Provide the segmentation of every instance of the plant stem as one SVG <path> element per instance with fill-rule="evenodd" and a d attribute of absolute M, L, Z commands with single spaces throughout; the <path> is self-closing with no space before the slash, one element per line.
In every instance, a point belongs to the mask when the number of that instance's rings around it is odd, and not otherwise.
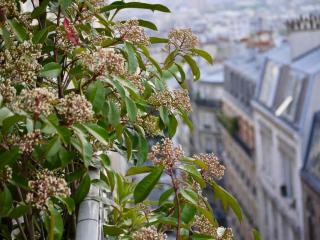
<path fill-rule="evenodd" d="M 181 210 L 179 196 L 179 187 L 176 180 L 173 170 L 171 168 L 170 175 L 172 182 L 175 194 L 176 201 L 177 205 L 178 216 L 178 220 L 176 232 L 176 240 L 180 240 L 180 236 L 181 220 Z"/>
<path fill-rule="evenodd" d="M 28 239 L 23 229 L 19 220 L 20 219 L 16 219 L 16 221 L 18 225 L 18 227 L 21 233 L 24 240 L 28 240 Z"/>

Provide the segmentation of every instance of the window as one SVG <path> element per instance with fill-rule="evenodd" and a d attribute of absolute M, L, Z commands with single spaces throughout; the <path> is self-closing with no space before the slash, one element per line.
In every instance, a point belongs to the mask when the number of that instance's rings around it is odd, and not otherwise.
<path fill-rule="evenodd" d="M 281 192 L 282 196 L 290 198 L 294 198 L 294 188 L 293 190 L 294 182 L 294 173 L 293 175 L 294 169 L 294 164 L 295 150 L 291 147 L 289 146 L 281 140 L 280 143 L 280 147 L 279 149 L 280 155 L 282 162 L 282 168 L 283 184 L 281 187 Z"/>
<path fill-rule="evenodd" d="M 260 93 L 259 98 L 260 101 L 268 107 L 272 107 L 273 102 L 276 88 L 277 84 L 277 79 L 278 81 L 280 71 L 280 67 L 274 63 L 270 61 L 269 61 L 266 66 L 264 76 L 262 81 Z"/>
<path fill-rule="evenodd" d="M 277 98 L 276 115 L 278 116 L 282 116 L 286 119 L 293 123 L 295 123 L 300 115 L 299 112 L 300 107 L 302 104 L 302 97 L 304 92 L 306 80 L 304 74 L 294 70 L 288 70 L 284 76 L 284 77 L 280 79 L 279 84 L 279 89 L 277 94 Z"/>

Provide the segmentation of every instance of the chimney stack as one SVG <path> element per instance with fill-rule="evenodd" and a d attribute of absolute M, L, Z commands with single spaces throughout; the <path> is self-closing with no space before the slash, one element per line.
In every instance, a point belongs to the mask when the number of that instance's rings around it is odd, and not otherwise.
<path fill-rule="evenodd" d="M 289 33 L 289 42 L 291 49 L 291 59 L 296 59 L 314 49 L 320 46 L 320 15 L 315 15 L 311 14 L 308 16 L 301 16 L 297 19 L 289 20 L 286 22 L 286 26 Z"/>

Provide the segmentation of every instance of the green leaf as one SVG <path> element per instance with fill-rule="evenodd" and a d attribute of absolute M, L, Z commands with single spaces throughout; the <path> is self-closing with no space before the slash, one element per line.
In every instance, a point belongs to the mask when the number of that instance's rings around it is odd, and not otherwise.
<path fill-rule="evenodd" d="M 132 156 L 132 148 L 133 148 L 131 139 L 128 133 L 126 131 L 124 135 L 125 139 L 126 146 L 127 150 L 126 148 L 127 156 L 127 160 L 130 161 Z"/>
<path fill-rule="evenodd" d="M 14 19 L 9 19 L 8 21 L 11 28 L 15 34 L 17 38 L 21 43 L 29 38 L 27 31 L 22 24 L 18 22 Z"/>
<path fill-rule="evenodd" d="M 163 169 L 158 167 L 157 167 L 148 175 L 141 180 L 137 185 L 134 190 L 134 197 L 135 203 L 139 203 L 145 200 L 158 182 L 163 172 Z"/>
<path fill-rule="evenodd" d="M 11 126 L 12 127 L 16 124 L 20 122 L 24 122 L 26 118 L 27 117 L 20 115 L 16 114 L 7 118 L 3 121 L 3 126 L 2 131 L 5 135 L 6 134 L 11 130 Z"/>
<path fill-rule="evenodd" d="M 62 70 L 60 64 L 54 62 L 50 62 L 43 66 L 43 68 L 40 72 L 40 76 L 50 78 L 55 78 L 59 76 Z"/>
<path fill-rule="evenodd" d="M 82 126 L 93 136 L 100 142 L 105 145 L 108 146 L 109 146 L 108 139 L 109 141 L 109 136 L 107 131 L 103 128 L 100 126 L 96 124 L 83 124 Z"/>
<path fill-rule="evenodd" d="M 31 17 L 35 19 L 36 18 L 37 18 L 46 11 L 46 8 L 50 0 L 43 0 L 41 3 L 41 5 L 35 8 L 33 12 L 31 13 Z"/>
<path fill-rule="evenodd" d="M 137 21 L 139 21 L 139 25 L 143 27 L 145 27 L 156 31 L 158 30 L 156 25 L 153 23 L 152 22 L 140 19 Z"/>
<path fill-rule="evenodd" d="M 135 73 L 138 67 L 138 61 L 135 52 L 134 47 L 131 43 L 127 42 L 125 42 L 125 46 L 126 52 L 128 55 L 128 69 L 130 73 Z"/>
<path fill-rule="evenodd" d="M 192 240 L 216 240 L 211 236 L 202 234 L 194 233 L 193 233 L 191 237 Z"/>
<path fill-rule="evenodd" d="M 262 239 L 260 233 L 257 231 L 259 230 L 253 229 L 252 233 L 253 235 L 253 239 L 256 240 L 261 240 Z"/>
<path fill-rule="evenodd" d="M 176 63 L 175 64 L 180 74 L 181 80 L 181 82 L 184 82 L 186 78 L 186 75 L 183 68 L 180 64 Z"/>
<path fill-rule="evenodd" d="M 3 125 L 3 121 L 7 118 L 13 115 L 13 114 L 8 108 L 4 107 L 0 109 L 0 123 L 1 127 Z"/>
<path fill-rule="evenodd" d="M 193 129 L 193 124 L 191 120 L 189 119 L 188 114 L 184 111 L 179 111 L 179 114 L 180 116 L 187 125 L 192 132 Z"/>
<path fill-rule="evenodd" d="M 166 38 L 152 37 L 150 37 L 150 41 L 152 44 L 163 43 L 167 43 L 170 41 Z"/>
<path fill-rule="evenodd" d="M 159 4 L 152 4 L 137 2 L 130 2 L 126 3 L 122 1 L 116 1 L 111 4 L 107 6 L 101 8 L 100 12 L 104 12 L 109 11 L 116 9 L 119 10 L 129 8 L 143 9 L 147 9 L 152 11 L 156 11 L 165 12 L 169 13 L 170 11 L 166 6 Z"/>
<path fill-rule="evenodd" d="M 139 147 L 138 154 L 139 158 L 138 161 L 138 165 L 142 165 L 147 159 L 149 147 L 148 142 L 145 137 L 146 136 L 144 136 L 140 134 L 139 137 Z"/>
<path fill-rule="evenodd" d="M 30 207 L 24 204 L 22 204 L 10 210 L 9 217 L 13 219 L 17 219 L 22 216 L 26 214 L 28 212 L 29 208 Z"/>
<path fill-rule="evenodd" d="M 196 62 L 193 58 L 188 55 L 184 55 L 183 57 L 189 65 L 193 74 L 193 76 L 195 80 L 199 80 L 200 78 L 200 70 Z"/>
<path fill-rule="evenodd" d="M 89 85 L 86 95 L 88 100 L 89 101 L 91 102 L 95 111 L 97 111 L 101 110 L 104 105 L 105 101 L 105 92 L 106 92 L 101 81 L 95 81 L 94 83 Z"/>
<path fill-rule="evenodd" d="M 43 29 L 40 30 L 36 33 L 35 33 L 32 39 L 32 42 L 35 44 L 41 43 L 45 42 L 45 41 L 47 37 L 49 32 L 48 28 Z"/>
<path fill-rule="evenodd" d="M 197 211 L 196 207 L 192 206 L 188 204 L 186 204 L 182 206 L 181 213 L 181 219 L 183 222 L 188 224 L 189 223 L 193 220 L 195 216 Z"/>
<path fill-rule="evenodd" d="M 12 196 L 9 190 L 5 185 L 2 192 L 0 192 L 0 217 L 3 216 L 3 217 L 7 216 L 10 211 L 12 207 Z"/>
<path fill-rule="evenodd" d="M 75 203 L 73 199 L 69 197 L 65 197 L 55 196 L 53 197 L 59 200 L 59 201 L 65 205 L 68 211 L 69 215 L 73 215 L 72 214 L 75 210 Z"/>
<path fill-rule="evenodd" d="M 184 171 L 190 173 L 193 178 L 193 179 L 199 183 L 202 188 L 203 188 L 207 185 L 206 184 L 198 170 L 195 166 L 189 165 L 180 165 L 178 168 Z"/>
<path fill-rule="evenodd" d="M 5 47 L 8 49 L 12 46 L 13 42 L 10 36 L 10 32 L 8 31 L 6 27 L 4 27 L 0 30 L 2 30 L 2 36 L 5 42 Z"/>
<path fill-rule="evenodd" d="M 163 123 L 167 126 L 168 126 L 170 121 L 169 116 L 169 114 L 167 108 L 166 108 L 162 106 L 159 109 L 160 117 Z"/>
<path fill-rule="evenodd" d="M 161 205 L 166 201 L 167 201 L 170 196 L 174 193 L 174 189 L 173 188 L 169 188 L 169 189 L 162 193 L 159 199 L 159 205 Z"/>
<path fill-rule="evenodd" d="M 131 121 L 135 121 L 137 116 L 137 109 L 136 105 L 130 98 L 126 97 L 125 100 L 126 107 L 129 118 Z"/>
<path fill-rule="evenodd" d="M 61 146 L 62 148 L 61 141 L 58 135 L 57 135 L 52 139 L 51 139 L 46 148 L 46 152 L 45 154 L 46 158 L 49 158 L 57 154 L 61 148 Z"/>
<path fill-rule="evenodd" d="M 85 166 L 88 167 L 90 164 L 92 159 L 93 153 L 92 145 L 87 141 L 85 133 L 80 128 L 73 126 L 76 136 L 77 135 L 80 142 L 80 145 L 78 142 L 74 141 L 72 141 L 72 145 L 81 153 Z"/>
<path fill-rule="evenodd" d="M 109 102 L 108 105 L 109 103 L 109 108 L 108 119 L 111 125 L 112 124 L 113 126 L 117 126 L 120 122 L 120 114 L 114 102 Z"/>
<path fill-rule="evenodd" d="M 82 180 L 73 197 L 75 203 L 79 203 L 83 201 L 89 192 L 91 183 L 90 177 L 86 174 Z"/>
<path fill-rule="evenodd" d="M 212 56 L 207 52 L 203 50 L 194 48 L 195 49 L 191 49 L 191 52 L 201 57 L 206 60 L 209 64 L 213 64 L 213 60 L 214 61 Z"/>
<path fill-rule="evenodd" d="M 230 206 L 231 208 L 237 217 L 240 222 L 242 222 L 242 210 L 239 203 L 238 202 L 232 195 L 223 188 L 216 183 L 212 181 L 211 185 L 214 191 L 215 197 L 219 198 L 221 201 L 225 210 L 227 210 Z"/>
<path fill-rule="evenodd" d="M 151 172 L 154 168 L 155 167 L 149 166 L 134 166 L 136 167 L 132 167 L 128 169 L 126 176 L 130 176 L 140 174 Z"/>
<path fill-rule="evenodd" d="M 59 4 L 62 8 L 63 9 L 65 10 L 66 9 L 72 4 L 72 0 L 59 0 Z"/>
<path fill-rule="evenodd" d="M 183 197 L 184 198 L 188 201 L 196 205 L 198 204 L 198 194 L 193 191 L 194 190 L 188 189 L 182 189 L 180 192 L 180 193 Z"/>
<path fill-rule="evenodd" d="M 19 148 L 17 147 L 15 147 L 11 149 L 10 150 L 0 154 L 0 160 L 1 158 L 0 165 L 0 170 L 4 168 L 6 165 L 10 165 L 15 161 L 18 159 L 19 155 Z"/>
<path fill-rule="evenodd" d="M 58 120 L 55 115 L 50 115 L 47 119 L 46 123 L 53 127 L 56 131 L 63 142 L 66 145 L 70 143 L 71 133 L 69 129 L 67 127 L 61 126 L 58 125 Z"/>
<path fill-rule="evenodd" d="M 142 48 L 143 53 L 145 56 L 153 65 L 157 70 L 160 75 L 162 75 L 162 71 L 161 67 L 157 61 L 151 56 L 149 51 L 148 48 L 147 48 L 144 46 L 140 46 L 141 50 Z"/>
<path fill-rule="evenodd" d="M 166 57 L 166 58 L 164 62 L 164 65 L 166 69 L 169 69 L 174 63 L 174 61 L 177 55 L 177 50 L 173 51 Z"/>
<path fill-rule="evenodd" d="M 49 240 L 59 240 L 62 238 L 63 232 L 64 227 L 63 220 L 60 214 L 54 207 L 50 206 L 49 208 L 50 216 L 50 221 L 49 236 Z"/>
<path fill-rule="evenodd" d="M 176 119 L 174 115 L 169 115 L 169 119 L 168 132 L 170 138 L 171 138 L 175 135 L 178 125 L 178 121 Z"/>
<path fill-rule="evenodd" d="M 108 236 L 118 236 L 124 233 L 124 230 L 120 227 L 112 225 L 104 225 L 103 228 L 104 234 L 106 234 Z"/>

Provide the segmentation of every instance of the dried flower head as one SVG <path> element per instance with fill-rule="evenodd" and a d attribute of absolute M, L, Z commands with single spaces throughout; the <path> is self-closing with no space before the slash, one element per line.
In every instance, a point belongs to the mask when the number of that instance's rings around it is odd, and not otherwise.
<path fill-rule="evenodd" d="M 154 145 L 152 147 L 151 151 L 148 156 L 151 161 L 156 165 L 158 165 L 162 166 L 167 170 L 172 170 L 177 162 L 182 158 L 184 154 L 182 149 L 181 146 L 175 147 L 172 140 L 168 138 L 164 138 L 161 142 Z"/>
<path fill-rule="evenodd" d="M 91 103 L 87 101 L 85 97 L 82 96 L 77 94 L 72 93 L 68 95 L 65 98 L 59 99 L 59 103 L 57 104 L 56 108 L 58 112 L 62 117 L 66 125 L 70 126 L 75 123 L 83 123 L 88 122 L 93 120 L 93 112 Z"/>
<path fill-rule="evenodd" d="M 122 54 L 118 53 L 117 53 L 112 49 L 106 49 L 101 48 L 94 52 L 92 53 L 88 52 L 84 53 L 81 57 L 84 64 L 84 65 L 88 67 L 90 71 L 94 72 L 97 75 L 102 75 L 106 74 L 106 70 L 109 74 L 117 75 L 121 75 L 125 74 L 125 60 Z"/>
<path fill-rule="evenodd" d="M 41 134 L 40 130 L 34 130 L 36 131 L 30 132 L 22 136 L 14 135 L 9 139 L 9 144 L 14 146 L 18 146 L 19 147 L 19 151 L 24 154 L 30 154 L 33 152 L 34 148 L 36 145 L 40 144 L 40 143 L 42 139 L 42 134 Z"/>
<path fill-rule="evenodd" d="M 195 35 L 194 34 L 190 28 L 186 29 L 172 29 L 169 34 L 168 39 L 169 37 L 169 46 L 173 46 L 177 49 L 184 50 L 188 50 L 197 46 L 199 42 L 198 37 Z"/>
<path fill-rule="evenodd" d="M 25 41 L 19 44 L 17 43 L 13 44 L 10 48 L 7 48 L 4 52 L 0 52 L 0 74 L 6 77 L 11 80 L 13 84 L 17 84 L 22 83 L 31 84 L 36 79 L 38 71 L 42 68 L 38 61 L 41 56 L 41 50 L 42 46 L 38 44 L 34 45 L 31 41 Z"/>
<path fill-rule="evenodd" d="M 173 104 L 172 102 L 173 107 L 177 109 L 181 109 L 187 112 L 191 112 L 192 110 L 192 108 L 188 91 L 185 89 L 179 89 L 173 91 Z"/>
<path fill-rule="evenodd" d="M 232 229 L 228 228 L 218 227 L 218 228 L 213 225 L 206 217 L 202 216 L 196 216 L 194 221 L 193 224 L 193 228 L 197 230 L 199 233 L 207 235 L 212 237 L 217 240 L 232 240 L 233 238 L 233 236 Z"/>
<path fill-rule="evenodd" d="M 115 28 L 116 29 L 116 33 L 121 40 L 125 41 L 129 41 L 135 44 L 144 45 L 149 45 L 150 43 L 149 37 L 146 34 L 143 27 L 139 26 L 139 21 L 135 19 L 133 19 L 127 21 L 123 23 L 118 23 Z"/>
<path fill-rule="evenodd" d="M 40 210 L 44 209 L 49 199 L 53 196 L 66 197 L 70 196 L 70 190 L 65 179 L 55 176 L 54 173 L 48 170 L 43 170 L 37 174 L 35 179 L 28 182 L 29 187 L 32 191 L 27 194 L 26 198 L 26 202 L 31 204 L 35 207 Z"/>
<path fill-rule="evenodd" d="M 0 26 L 4 23 L 7 17 L 11 17 L 19 15 L 18 14 L 18 10 L 16 1 L 8 0 L 0 0 L 0 13 L 1 17 L 0 22 Z"/>
<path fill-rule="evenodd" d="M 141 126 L 145 131 L 148 135 L 153 136 L 155 136 L 159 134 L 161 130 L 160 129 L 158 124 L 159 120 L 158 117 L 151 115 L 148 115 L 144 116 L 138 116 L 137 120 L 137 124 Z"/>
<path fill-rule="evenodd" d="M 134 232 L 132 236 L 133 240 L 166 240 L 167 238 L 166 234 L 158 232 L 156 228 L 153 226 L 149 227 L 144 227 L 135 232 Z"/>
<path fill-rule="evenodd" d="M 4 81 L 0 75 L 1 82 L 0 85 L 0 93 L 3 99 L 3 102 L 6 103 L 11 103 L 14 99 L 16 95 L 16 90 L 12 85 L 11 87 L 11 82 L 10 80 Z"/>
<path fill-rule="evenodd" d="M 47 88 L 33 88 L 35 89 L 27 90 L 28 89 L 23 89 L 17 99 L 17 107 L 20 109 L 24 110 L 24 111 L 32 113 L 36 119 L 42 114 L 45 116 L 47 116 L 53 112 L 53 105 L 52 105 L 56 99 L 56 98 L 52 90 Z"/>
<path fill-rule="evenodd" d="M 209 182 L 213 179 L 212 178 L 220 179 L 222 178 L 224 174 L 225 168 L 224 166 L 220 164 L 218 157 L 214 154 L 196 154 L 198 155 L 194 155 L 193 158 L 198 159 L 204 162 L 208 168 L 209 169 L 202 169 L 201 172 L 202 175 L 205 180 Z"/>
<path fill-rule="evenodd" d="M 125 78 L 129 80 L 140 92 L 141 93 L 145 90 L 144 83 L 143 85 L 142 77 L 138 74 L 126 74 Z"/>
<path fill-rule="evenodd" d="M 183 89 L 179 89 L 171 91 L 167 89 L 166 90 L 158 92 L 152 95 L 148 100 L 150 104 L 158 107 L 163 106 L 167 108 L 171 111 L 174 110 L 181 109 L 185 111 L 190 112 L 192 111 L 192 108 L 190 100 L 188 93 L 188 91 Z"/>
<path fill-rule="evenodd" d="M 5 183 L 12 179 L 12 168 L 6 165 L 4 168 L 5 169 L 0 170 L 0 182 Z"/>

